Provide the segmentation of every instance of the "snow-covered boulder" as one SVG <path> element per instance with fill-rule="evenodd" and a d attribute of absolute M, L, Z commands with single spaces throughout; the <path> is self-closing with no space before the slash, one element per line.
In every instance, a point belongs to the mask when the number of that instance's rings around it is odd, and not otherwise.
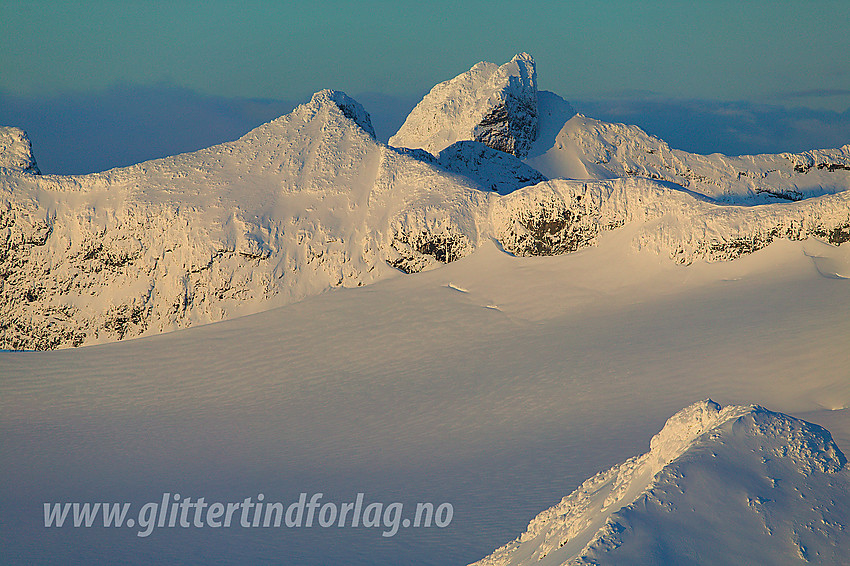
<path fill-rule="evenodd" d="M 19 128 L 15 127 L 0 126 L 0 168 L 4 168 L 14 170 L 35 174 L 39 174 L 39 170 L 33 153 L 31 143 L 25 131 Z"/>
<path fill-rule="evenodd" d="M 813 424 L 757 406 L 721 406 L 709 399 L 686 408 L 669 419 L 661 431 L 651 439 L 649 451 L 590 478 L 559 503 L 532 519 L 525 533 L 476 564 L 480 566 L 523 565 L 551 566 L 556 565 L 749 564 L 782 565 L 794 563 L 845 564 L 850 538 L 850 468 L 828 431 Z"/>
<path fill-rule="evenodd" d="M 389 141 L 391 146 L 423 149 L 435 155 L 457 141 L 470 140 L 478 141 L 490 147 L 522 158 L 527 154 L 537 136 L 538 127 L 537 82 L 535 65 L 532 57 L 526 53 L 521 53 L 502 66 L 487 62 L 480 62 L 463 74 L 435 86 L 411 112 L 399 130 Z"/>

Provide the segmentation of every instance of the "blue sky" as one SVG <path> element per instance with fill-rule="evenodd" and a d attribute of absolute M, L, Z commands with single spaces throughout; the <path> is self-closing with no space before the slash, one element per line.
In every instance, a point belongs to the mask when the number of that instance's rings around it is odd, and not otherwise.
<path fill-rule="evenodd" d="M 502 63 L 518 51 L 529 51 L 537 60 L 540 86 L 573 101 L 675 101 L 732 102 L 840 114 L 850 108 L 850 16 L 846 1 L 635 2 L 631 1 L 567 2 L 390 2 L 371 0 L 356 2 L 229 2 L 89 1 L 61 2 L 0 0 L 0 90 L 7 104 L 0 121 L 15 120 L 10 109 L 30 102 L 56 105 L 56 100 L 91 100 L 95 106 L 117 92 L 148 92 L 152 89 L 215 100 L 254 99 L 300 102 L 321 88 L 336 88 L 352 94 L 378 93 L 392 97 L 399 108 L 416 99 L 438 82 L 453 77 L 481 59 Z"/>

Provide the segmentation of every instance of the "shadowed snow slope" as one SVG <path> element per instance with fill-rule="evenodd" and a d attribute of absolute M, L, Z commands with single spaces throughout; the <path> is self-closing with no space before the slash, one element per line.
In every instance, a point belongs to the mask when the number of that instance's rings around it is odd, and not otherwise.
<path fill-rule="evenodd" d="M 483 566 L 534 564 L 538 565 L 723 564 L 783 564 L 813 562 L 824 564 L 842 564 L 850 541 L 850 508 L 841 503 L 850 489 L 850 474 L 844 457 L 825 428 L 756 406 L 724 406 L 709 400 L 685 408 L 668 420 L 661 432 L 651 438 L 650 451 L 590 478 L 562 501 L 533 519 L 524 534 L 476 564 Z"/>
<path fill-rule="evenodd" d="M 410 273 L 466 255 L 477 246 L 479 218 L 486 218 L 487 195 L 463 178 L 375 142 L 368 115 L 358 103 L 340 92 L 322 91 L 290 114 L 255 129 L 238 140 L 196 152 L 84 176 L 38 176 L 9 169 L 0 170 L 0 326 L 2 333 L 0 348 L 48 348 L 104 341 L 209 322 L 286 303 L 337 286 L 360 286 L 396 272 L 388 263 Z M 6 137 L 21 130 L 5 129 Z"/>

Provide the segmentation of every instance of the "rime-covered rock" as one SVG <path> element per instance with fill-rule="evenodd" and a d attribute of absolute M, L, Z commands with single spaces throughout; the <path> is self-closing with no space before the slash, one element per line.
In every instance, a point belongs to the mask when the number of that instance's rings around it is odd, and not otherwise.
<path fill-rule="evenodd" d="M 765 247 L 777 239 L 801 240 L 812 237 L 837 245 L 850 241 L 850 191 L 799 201 L 745 207 L 720 204 L 671 184 L 643 178 L 618 178 L 602 181 L 586 181 L 555 179 L 515 191 L 495 201 L 491 217 L 493 233 L 507 251 L 522 256 L 562 254 L 595 244 L 600 233 L 632 223 L 641 223 L 633 240 L 633 248 L 650 250 L 670 258 L 677 263 L 690 264 L 696 260 L 719 261 L 731 260 Z"/>
<path fill-rule="evenodd" d="M 33 153 L 31 143 L 25 131 L 16 127 L 12 127 L 0 126 L 0 168 L 4 168 L 29 173 L 36 174 L 40 173 Z"/>

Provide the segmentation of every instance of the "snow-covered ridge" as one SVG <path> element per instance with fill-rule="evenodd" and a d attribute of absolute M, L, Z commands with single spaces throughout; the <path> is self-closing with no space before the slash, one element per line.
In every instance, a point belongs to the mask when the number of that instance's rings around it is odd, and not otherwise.
<path fill-rule="evenodd" d="M 787 564 L 790 557 L 826 564 L 841 564 L 850 536 L 847 527 L 850 511 L 844 504 L 850 481 L 846 460 L 825 428 L 756 406 L 722 406 L 708 399 L 677 412 L 651 440 L 650 451 L 592 477 L 556 505 L 533 518 L 524 534 L 476 564 L 483 566 L 535 564 L 543 565 L 664 564 L 696 563 L 713 564 Z"/>
<path fill-rule="evenodd" d="M 566 122 L 549 147 L 536 146 L 525 162 L 551 178 L 603 179 L 623 177 L 644 177 L 672 182 L 718 200 L 731 203 L 752 204 L 775 202 L 782 200 L 793 201 L 850 189 L 850 144 L 837 149 L 814 150 L 799 154 L 763 155 L 728 157 L 721 154 L 701 155 L 670 148 L 666 142 L 648 134 L 636 126 L 608 123 L 577 114 Z"/>
<path fill-rule="evenodd" d="M 701 155 L 670 148 L 666 142 L 648 134 L 637 126 L 609 123 L 576 114 L 569 104 L 555 94 L 536 90 L 536 67 L 528 54 L 521 54 L 501 67 L 489 62 L 478 63 L 468 71 L 433 88 L 414 109 L 396 135 L 389 140 L 392 145 L 423 149 L 435 154 L 458 141 L 477 140 L 492 148 L 514 154 L 548 178 L 599 180 L 627 177 L 641 177 L 670 182 L 725 203 L 742 204 L 762 204 L 781 201 L 792 201 L 850 190 L 850 144 L 837 149 L 814 150 L 797 154 L 756 155 L 732 157 L 719 154 Z"/>
<path fill-rule="evenodd" d="M 256 128 L 238 140 L 196 152 L 85 176 L 38 176 L 5 168 L 0 178 L 0 348 L 51 348 L 107 341 L 210 322 L 291 302 L 332 287 L 363 285 L 395 273 L 390 264 L 412 273 L 468 254 L 477 247 L 490 196 L 470 180 L 375 142 L 367 112 L 342 92 L 322 91 L 290 114 Z"/>
<path fill-rule="evenodd" d="M 389 141 L 390 145 L 425 150 L 435 155 L 457 141 L 475 140 L 495 149 L 521 157 L 526 155 L 537 136 L 538 123 L 536 70 L 533 59 L 528 53 L 520 53 L 502 67 L 488 62 L 480 62 L 463 74 L 435 86 L 411 112 L 399 130 Z"/>
<path fill-rule="evenodd" d="M 778 239 L 819 238 L 837 246 L 850 240 L 850 169 L 850 147 L 774 156 L 697 156 L 674 150 L 634 126 L 608 124 L 580 116 L 560 96 L 537 89 L 533 59 L 522 53 L 503 66 L 481 62 L 459 77 L 436 86 L 411 115 L 402 130 L 430 136 L 425 149 L 395 148 L 376 142 L 368 111 L 342 92 L 325 90 L 287 115 L 256 128 L 238 140 L 199 151 L 84 176 L 38 176 L 29 142 L 20 129 L 4 128 L 0 172 L 0 348 L 51 348 L 107 341 L 205 323 L 290 303 L 333 287 L 365 285 L 398 272 L 414 273 L 472 254 L 483 238 L 494 238 L 515 255 L 555 255 L 595 244 L 601 232 L 640 222 L 632 245 L 688 264 L 698 259 L 729 260 L 759 249 Z M 508 139 L 529 151 L 525 162 L 493 141 Z M 497 109 L 508 112 L 483 135 L 479 125 Z M 733 207 L 723 200 L 750 204 Z M 566 174 L 587 180 L 557 178 Z"/>
<path fill-rule="evenodd" d="M 722 205 L 674 185 L 643 178 L 620 178 L 602 181 L 584 181 L 555 179 L 513 192 L 495 201 L 491 215 L 494 234 L 506 250 L 521 256 L 562 254 L 595 244 L 600 233 L 634 222 L 643 223 L 634 241 L 634 249 L 648 249 L 671 258 L 678 263 L 689 264 L 698 259 L 713 261 L 730 260 L 762 248 L 779 238 L 798 240 L 815 237 L 836 245 L 850 241 L 850 191 L 791 203 L 786 202 L 747 207 Z"/>
<path fill-rule="evenodd" d="M 25 131 L 19 128 L 15 127 L 0 126 L 0 168 L 4 168 L 14 170 L 35 174 L 39 174 L 39 170 L 33 153 L 31 143 Z"/>

